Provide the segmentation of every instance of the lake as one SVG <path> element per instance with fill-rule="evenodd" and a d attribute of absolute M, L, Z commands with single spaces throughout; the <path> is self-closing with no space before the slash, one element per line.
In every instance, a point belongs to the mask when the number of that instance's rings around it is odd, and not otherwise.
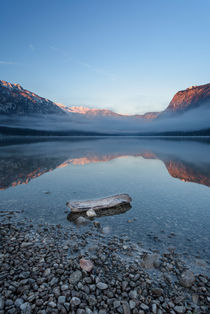
<path fill-rule="evenodd" d="M 177 138 L 128 138 L 124 137 L 106 138 L 81 138 L 63 138 L 15 140 L 2 140 L 0 147 L 0 211 L 23 211 L 22 215 L 29 218 L 38 223 L 42 221 L 54 224 L 73 224 L 68 218 L 66 202 L 70 200 L 81 200 L 98 198 L 120 193 L 128 193 L 132 198 L 132 208 L 124 212 L 113 215 L 96 217 L 109 234 L 127 234 L 134 242 L 141 242 L 145 248 L 163 250 L 171 245 L 187 256 L 199 257 L 207 261 L 210 256 L 210 145 L 209 139 Z"/>

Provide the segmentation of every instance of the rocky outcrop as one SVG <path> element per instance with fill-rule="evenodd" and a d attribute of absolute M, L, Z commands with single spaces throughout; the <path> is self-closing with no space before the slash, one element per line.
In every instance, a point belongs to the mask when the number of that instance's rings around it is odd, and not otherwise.
<path fill-rule="evenodd" d="M 179 112 L 186 111 L 192 109 L 197 108 L 203 105 L 208 105 L 210 108 L 210 84 L 204 84 L 206 85 L 196 86 L 192 86 L 184 90 L 177 92 L 164 112 Z"/>
<path fill-rule="evenodd" d="M 24 89 L 21 85 L 17 84 L 12 84 L 8 82 L 0 80 L 0 114 L 28 115 L 35 115 L 33 114 L 42 115 L 47 115 L 52 114 L 66 116 L 65 112 L 53 102 L 45 98 L 43 98 L 29 91 Z"/>

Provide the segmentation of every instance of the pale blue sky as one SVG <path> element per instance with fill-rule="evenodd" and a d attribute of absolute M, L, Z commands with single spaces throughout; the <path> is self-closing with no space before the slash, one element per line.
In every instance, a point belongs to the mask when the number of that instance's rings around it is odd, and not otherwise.
<path fill-rule="evenodd" d="M 14 83 L 19 83 L 25 88 L 35 92 L 42 96 L 66 105 L 85 105 L 102 108 L 109 108 L 121 113 L 141 113 L 165 109 L 175 92 L 193 85 L 210 83 L 210 0 L 85 0 L 8 0 L 1 3 L 0 18 L 1 39 L 0 60 L 0 78 Z"/>

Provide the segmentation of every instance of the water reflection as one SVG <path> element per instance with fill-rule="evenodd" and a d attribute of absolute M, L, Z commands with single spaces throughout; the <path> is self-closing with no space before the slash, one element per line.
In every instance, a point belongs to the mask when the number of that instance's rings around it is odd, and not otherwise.
<path fill-rule="evenodd" d="M 174 178 L 179 179 L 185 182 L 192 182 L 208 186 L 210 186 L 210 143 L 200 140 L 195 141 L 177 140 L 149 139 L 140 139 L 134 138 L 130 139 L 120 138 L 116 139 L 92 139 L 57 141 L 32 143 L 3 146 L 0 147 L 0 190 L 2 190 L 22 184 L 28 184 L 31 180 L 51 171 L 71 165 L 86 165 L 92 163 L 106 162 L 118 158 L 132 156 L 137 158 L 141 157 L 145 159 L 157 159 L 163 162 L 169 174 Z"/>
<path fill-rule="evenodd" d="M 112 216 L 122 214 L 128 211 L 132 208 L 130 204 L 124 204 L 126 205 L 122 205 L 110 208 L 102 209 L 96 211 L 97 216 L 95 217 L 97 218 L 105 216 Z M 82 216 L 87 219 L 92 220 L 94 220 L 94 217 L 91 218 L 86 215 L 86 212 L 80 212 L 78 213 L 70 212 L 67 217 L 68 220 L 74 223 L 77 223 L 77 218 L 81 217 Z"/>

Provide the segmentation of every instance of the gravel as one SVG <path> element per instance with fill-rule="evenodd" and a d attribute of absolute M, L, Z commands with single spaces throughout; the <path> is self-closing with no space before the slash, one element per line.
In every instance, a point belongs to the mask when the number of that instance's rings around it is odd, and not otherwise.
<path fill-rule="evenodd" d="M 130 241 L 126 235 L 120 237 L 103 234 L 100 225 L 91 224 L 78 230 L 71 226 L 67 227 L 43 224 L 32 224 L 29 220 L 13 221 L 4 217 L 0 225 L 0 314 L 7 313 L 35 313 L 39 314 L 56 313 L 90 314 L 95 313 L 101 314 L 110 313 L 135 314 L 151 313 L 155 314 L 168 313 L 209 313 L 210 291 L 210 283 L 206 268 L 206 273 L 194 273 L 190 266 L 185 264 L 184 257 L 171 250 L 163 253 L 149 251 Z"/>

